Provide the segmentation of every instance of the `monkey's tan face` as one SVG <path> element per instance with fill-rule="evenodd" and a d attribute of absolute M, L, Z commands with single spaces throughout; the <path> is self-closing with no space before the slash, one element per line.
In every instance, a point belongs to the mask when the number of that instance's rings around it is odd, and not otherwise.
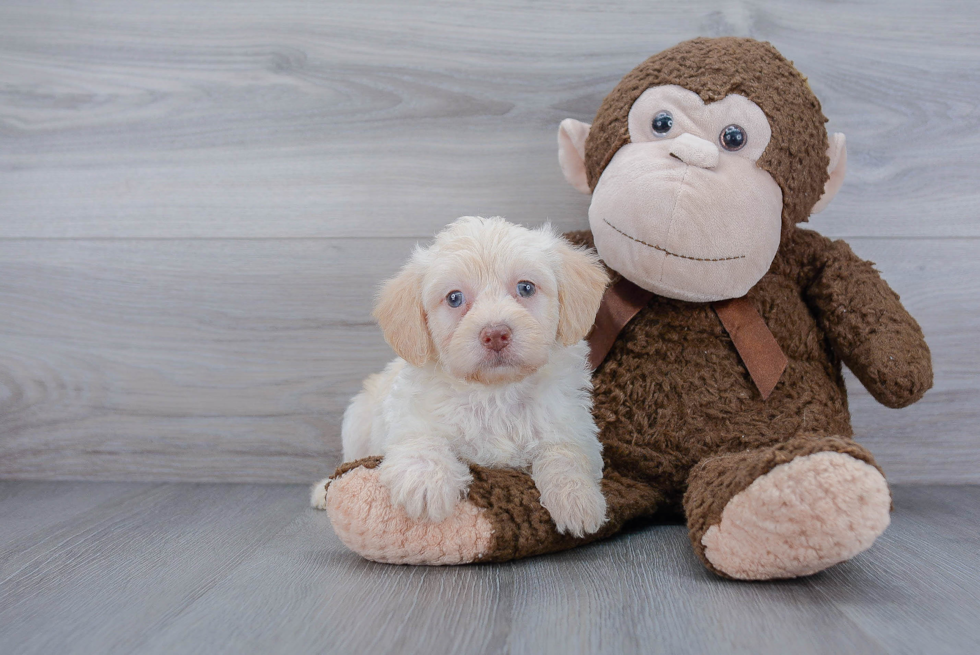
<path fill-rule="evenodd" d="M 589 216 L 597 250 L 605 263 L 638 285 L 660 295 L 689 301 L 706 302 L 742 296 L 767 272 L 780 244 L 782 192 L 769 173 L 755 165 L 771 139 L 770 125 L 762 109 L 743 96 L 732 95 L 706 106 L 698 95 L 679 86 L 667 85 L 648 88 L 632 106 L 628 119 L 630 142 L 621 148 L 606 167 L 594 189 Z"/>

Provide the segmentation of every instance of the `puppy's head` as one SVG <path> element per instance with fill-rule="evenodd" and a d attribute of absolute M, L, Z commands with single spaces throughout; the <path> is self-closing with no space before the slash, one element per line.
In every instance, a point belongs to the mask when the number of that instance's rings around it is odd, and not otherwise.
<path fill-rule="evenodd" d="M 548 359 L 551 348 L 557 344 L 568 346 L 584 338 L 591 328 L 608 279 L 594 252 L 573 248 L 547 225 L 534 231 L 496 218 L 462 217 L 438 234 L 432 247 L 416 249 L 410 261 L 382 289 L 374 314 L 387 340 L 398 355 L 418 367 L 434 360 L 453 377 L 490 384 L 516 381 L 538 370 Z"/>

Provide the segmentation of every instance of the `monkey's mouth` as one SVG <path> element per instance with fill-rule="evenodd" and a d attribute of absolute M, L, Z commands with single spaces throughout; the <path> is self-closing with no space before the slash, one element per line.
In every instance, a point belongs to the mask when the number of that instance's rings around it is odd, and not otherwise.
<path fill-rule="evenodd" d="M 743 259 L 746 255 L 741 255 L 717 258 L 707 258 L 690 256 L 672 252 L 658 245 L 645 242 L 630 235 L 615 226 L 603 217 L 603 221 L 614 230 L 625 237 L 635 242 L 664 253 L 669 256 L 695 261 L 708 262 L 716 262 Z"/>

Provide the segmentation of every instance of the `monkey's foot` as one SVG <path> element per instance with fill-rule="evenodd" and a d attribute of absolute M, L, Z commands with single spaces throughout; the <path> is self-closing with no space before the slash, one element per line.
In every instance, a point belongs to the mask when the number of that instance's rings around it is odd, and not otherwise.
<path fill-rule="evenodd" d="M 397 564 L 448 565 L 464 564 L 475 561 L 490 549 L 493 529 L 490 522 L 484 515 L 485 511 L 467 500 L 461 501 L 449 517 L 438 523 L 411 521 L 402 509 L 393 505 L 387 488 L 380 482 L 378 469 L 358 465 L 333 479 L 326 488 L 325 505 L 335 532 L 347 547 L 364 558 L 377 562 Z"/>
<path fill-rule="evenodd" d="M 720 522 L 708 528 L 701 540 L 707 560 L 719 571 L 733 578 L 751 580 L 798 577 L 811 574 L 848 559 L 867 549 L 889 524 L 890 493 L 884 478 L 875 467 L 845 454 L 836 452 L 820 452 L 800 457 L 772 469 L 729 500 L 722 513 Z"/>

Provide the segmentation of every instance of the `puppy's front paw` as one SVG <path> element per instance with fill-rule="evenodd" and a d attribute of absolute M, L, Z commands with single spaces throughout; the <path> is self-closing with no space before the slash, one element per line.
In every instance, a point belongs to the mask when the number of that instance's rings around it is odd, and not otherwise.
<path fill-rule="evenodd" d="M 379 468 L 380 480 L 389 489 L 392 503 L 404 510 L 408 517 L 414 520 L 428 520 L 432 522 L 441 522 L 451 515 L 456 505 L 464 496 L 472 479 L 467 466 L 459 462 L 449 465 L 419 457 L 385 459 Z"/>
<path fill-rule="evenodd" d="M 606 501 L 597 482 L 589 480 L 564 480 L 563 484 L 551 486 L 541 490 L 541 503 L 550 513 L 559 533 L 572 535 L 579 538 L 597 531 L 606 522 Z"/>

